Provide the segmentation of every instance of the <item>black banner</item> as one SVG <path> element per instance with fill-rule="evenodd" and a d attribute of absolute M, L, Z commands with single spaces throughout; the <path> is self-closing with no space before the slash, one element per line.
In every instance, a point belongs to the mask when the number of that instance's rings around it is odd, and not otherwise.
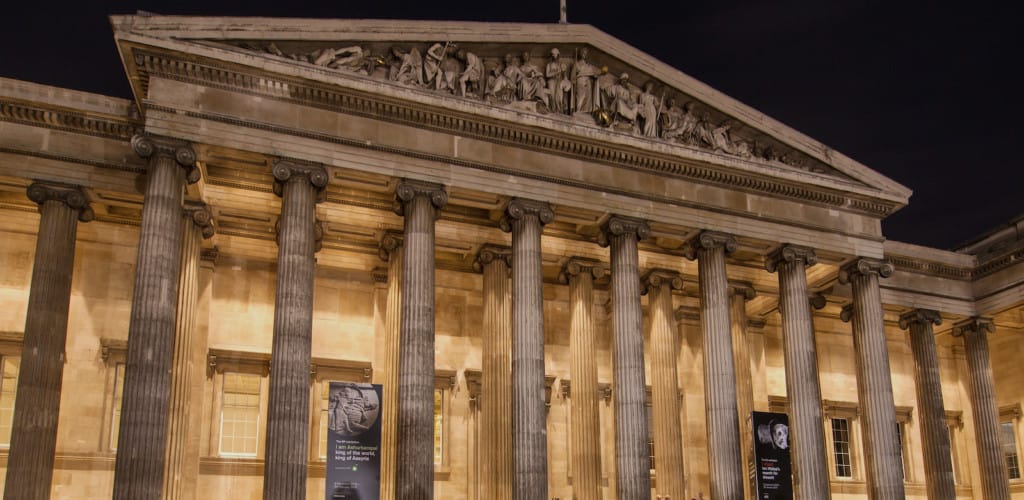
<path fill-rule="evenodd" d="M 364 384 L 331 382 L 329 387 L 326 480 L 326 500 L 380 500 L 380 465 L 382 386 L 378 384 Z"/>
<path fill-rule="evenodd" d="M 788 417 L 784 413 L 752 412 L 752 429 L 754 433 L 755 453 L 755 474 L 757 490 L 757 498 L 761 500 L 793 500 L 792 485 Z"/>

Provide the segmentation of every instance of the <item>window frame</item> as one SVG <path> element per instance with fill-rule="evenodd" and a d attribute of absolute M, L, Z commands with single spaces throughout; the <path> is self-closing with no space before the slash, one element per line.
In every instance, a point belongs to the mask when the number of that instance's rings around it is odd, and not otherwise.
<path fill-rule="evenodd" d="M 119 382 L 123 386 L 123 374 L 126 370 L 127 341 L 122 339 L 100 338 L 100 355 L 106 370 L 106 380 L 104 386 L 104 398 L 103 423 L 97 445 L 99 452 L 112 454 L 117 452 L 114 442 L 116 438 L 115 426 L 119 426 L 120 411 L 115 416 L 115 395 L 118 388 L 118 366 L 122 367 L 123 372 Z"/>
<path fill-rule="evenodd" d="M 862 480 L 863 465 L 860 461 L 863 454 L 860 437 L 859 420 L 859 408 L 856 403 L 836 401 L 823 400 L 822 405 L 823 426 L 825 431 L 825 441 L 827 448 L 827 459 L 829 467 L 829 476 L 831 481 L 846 482 L 856 482 Z M 851 476 L 838 476 L 832 419 L 846 419 L 848 426 L 848 434 Z"/>
<path fill-rule="evenodd" d="M 945 419 L 950 447 L 951 461 L 953 469 L 954 485 L 958 487 L 969 484 L 969 474 L 964 474 L 963 467 L 961 460 L 962 454 L 960 444 L 964 424 L 962 415 L 962 411 L 945 410 Z"/>
<path fill-rule="evenodd" d="M 900 447 L 901 459 L 904 483 L 915 483 L 914 465 L 912 425 L 913 419 L 913 407 L 905 406 L 895 406 L 898 438 Z"/>
<path fill-rule="evenodd" d="M 451 418 L 451 400 L 458 382 L 457 370 L 436 369 L 434 380 L 434 392 L 441 392 L 440 425 L 442 434 L 440 439 L 441 453 L 441 462 L 434 461 L 435 479 L 447 479 L 451 472 L 450 464 L 451 460 L 450 452 Z M 432 442 L 432 454 L 434 444 Z"/>
<path fill-rule="evenodd" d="M 10 423 L 11 431 L 7 434 L 5 443 L 0 437 L 0 449 L 5 450 L 10 449 L 10 437 L 13 432 L 14 413 L 17 396 L 18 382 L 20 377 L 21 359 L 21 353 L 10 353 L 0 352 L 0 370 L 5 370 L 7 362 L 12 358 L 18 358 L 18 364 L 17 371 L 12 380 L 13 388 L 9 391 L 7 391 L 7 385 L 3 383 L 2 377 L 0 377 L 0 395 L 2 392 L 8 392 L 11 394 Z"/>
<path fill-rule="evenodd" d="M 1013 432 L 1015 457 L 1017 462 L 1017 477 L 1013 478 L 1010 474 L 1009 466 L 1005 452 L 1004 453 L 1002 439 L 1000 436 L 1000 452 L 1003 457 L 1003 462 L 1006 469 L 1009 482 L 1014 484 L 1024 482 L 1024 467 L 1021 463 L 1022 453 L 1021 454 L 1020 422 L 1022 414 L 1021 405 L 1016 404 L 999 407 L 999 415 L 1000 433 L 1002 433 L 1002 426 L 1009 424 Z"/>
<path fill-rule="evenodd" d="M 311 386 L 309 448 L 308 461 L 326 463 L 326 450 L 320 447 L 325 446 L 326 436 L 321 441 L 321 434 L 326 424 L 324 420 L 327 402 L 324 395 L 329 389 L 329 382 L 371 383 L 373 375 L 373 368 L 370 362 L 314 357 L 311 361 Z"/>
<path fill-rule="evenodd" d="M 213 347 L 208 350 L 207 359 L 207 377 L 212 380 L 212 405 L 210 419 L 208 450 L 211 457 L 224 460 L 262 460 L 265 454 L 266 426 L 268 403 L 270 363 L 270 353 L 237 350 Z M 224 373 L 240 373 L 260 376 L 259 395 L 259 406 L 256 451 L 255 456 L 221 452 L 221 430 L 223 415 Z"/>

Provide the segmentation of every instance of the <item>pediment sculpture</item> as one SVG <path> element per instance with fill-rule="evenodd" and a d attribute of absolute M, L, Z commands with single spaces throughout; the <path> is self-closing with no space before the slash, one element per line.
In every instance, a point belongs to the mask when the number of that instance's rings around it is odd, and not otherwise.
<path fill-rule="evenodd" d="M 637 85 L 627 70 L 612 72 L 607 65 L 599 66 L 591 61 L 588 47 L 576 48 L 571 57 L 565 57 L 558 48 L 551 48 L 543 61 L 528 50 L 506 53 L 502 56 L 481 56 L 452 42 L 399 46 L 375 51 L 367 45 L 357 44 L 308 50 L 283 51 L 274 41 L 265 44 L 243 43 L 243 48 L 322 67 L 344 71 L 444 94 L 517 110 L 566 118 L 581 123 L 589 123 L 621 132 L 745 158 L 780 163 L 806 171 L 835 174 L 833 170 L 793 150 L 773 144 L 754 130 L 749 138 L 738 132 L 743 125 L 729 117 L 715 123 L 709 110 L 701 110 L 702 105 L 679 92 L 652 79 Z"/>

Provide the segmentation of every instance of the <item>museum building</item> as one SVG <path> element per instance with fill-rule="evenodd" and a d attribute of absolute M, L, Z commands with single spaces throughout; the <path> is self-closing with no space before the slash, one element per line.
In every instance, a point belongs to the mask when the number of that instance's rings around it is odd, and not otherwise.
<path fill-rule="evenodd" d="M 382 383 L 382 499 L 756 499 L 753 411 L 787 414 L 793 489 L 802 499 L 1024 499 L 1019 461 L 1024 391 L 1024 219 L 1017 219 L 952 252 L 885 240 L 880 221 L 908 203 L 911 190 L 588 25 L 183 17 L 111 16 L 111 26 L 134 98 L 127 100 L 0 78 L 0 436 L 5 498 L 324 498 L 330 382 Z"/>

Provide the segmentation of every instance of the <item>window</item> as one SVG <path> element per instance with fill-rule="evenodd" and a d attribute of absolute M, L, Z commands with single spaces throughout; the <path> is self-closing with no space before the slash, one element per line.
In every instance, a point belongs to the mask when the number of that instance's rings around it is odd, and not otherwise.
<path fill-rule="evenodd" d="M 109 447 L 111 451 L 116 451 L 118 442 L 119 427 L 121 415 L 125 368 L 125 363 L 115 363 L 114 372 L 113 388 L 111 398 L 111 410 L 112 408 L 110 431 Z"/>
<path fill-rule="evenodd" d="M 965 484 L 965 479 L 962 475 L 961 466 L 959 460 L 960 453 L 959 449 L 960 443 L 960 431 L 963 426 L 962 415 L 962 411 L 953 411 L 947 410 L 944 414 L 949 436 L 950 451 L 954 480 L 955 485 Z"/>
<path fill-rule="evenodd" d="M 0 447 L 8 447 L 10 443 L 11 431 L 20 364 L 20 356 L 2 356 L 0 359 L 0 370 L 2 370 L 2 379 L 0 379 Z"/>
<path fill-rule="evenodd" d="M 896 427 L 897 442 L 900 448 L 901 468 L 901 476 L 906 483 L 907 477 L 906 455 L 904 452 L 905 441 L 903 436 L 905 431 L 903 429 L 904 425 L 902 422 L 897 422 Z"/>
<path fill-rule="evenodd" d="M 843 418 L 831 418 L 835 464 L 835 473 L 837 477 L 844 478 L 853 478 L 850 442 L 850 424 L 849 419 Z"/>
<path fill-rule="evenodd" d="M 651 473 L 654 473 L 656 466 L 655 458 L 656 456 L 655 452 L 654 429 L 654 415 L 653 406 L 650 404 L 646 404 L 645 407 L 648 432 L 647 440 L 650 465 L 650 469 Z"/>
<path fill-rule="evenodd" d="M 262 376 L 255 374 L 225 372 L 223 376 L 223 381 L 219 451 L 221 456 L 246 457 L 256 457 L 258 445 L 261 384 Z"/>
<path fill-rule="evenodd" d="M 444 441 L 445 434 L 444 423 L 444 390 L 435 388 L 434 393 L 433 422 L 434 427 L 433 448 L 434 463 L 435 467 L 442 465 L 445 452 Z"/>
<path fill-rule="evenodd" d="M 310 460 L 326 461 L 328 449 L 328 432 L 330 401 L 330 389 L 331 383 L 370 383 L 373 373 L 372 364 L 368 362 L 314 357 L 311 361 L 311 372 L 313 376 L 313 383 L 310 393 L 315 395 L 311 402 L 310 417 L 311 415 L 310 448 Z"/>
<path fill-rule="evenodd" d="M 1012 421 L 1000 423 L 1000 438 L 1002 450 L 1008 473 L 1010 480 L 1017 480 L 1021 479 L 1021 475 L 1016 444 L 1014 425 Z"/>
<path fill-rule="evenodd" d="M 906 406 L 896 406 L 896 426 L 897 442 L 899 446 L 901 467 L 901 474 L 904 482 L 912 482 L 914 479 L 913 473 L 912 448 L 911 446 L 913 437 L 911 433 L 912 412 L 914 408 Z"/>

